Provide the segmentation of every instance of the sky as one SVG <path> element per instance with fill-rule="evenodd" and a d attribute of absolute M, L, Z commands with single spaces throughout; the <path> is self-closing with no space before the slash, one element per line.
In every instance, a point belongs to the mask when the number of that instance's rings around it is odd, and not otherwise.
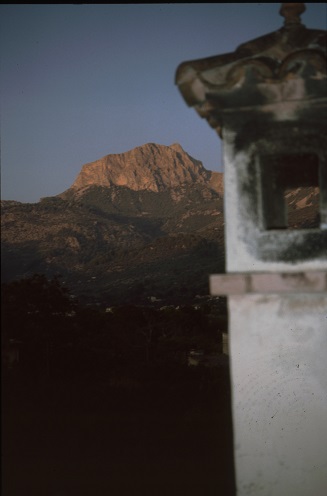
<path fill-rule="evenodd" d="M 283 18 L 279 15 L 280 3 L 169 3 L 165 4 L 9 4 L 0 6 L 0 20 L 1 199 L 37 203 L 40 198 L 59 194 L 70 187 L 84 164 L 109 154 L 122 153 L 149 142 L 165 145 L 180 143 L 186 152 L 203 163 L 207 170 L 223 171 L 221 141 L 213 129 L 192 108 L 188 108 L 174 82 L 176 68 L 184 61 L 232 52 L 242 43 L 279 29 L 283 24 Z M 309 3 L 301 21 L 309 28 L 327 29 L 327 14 L 326 3 Z"/>

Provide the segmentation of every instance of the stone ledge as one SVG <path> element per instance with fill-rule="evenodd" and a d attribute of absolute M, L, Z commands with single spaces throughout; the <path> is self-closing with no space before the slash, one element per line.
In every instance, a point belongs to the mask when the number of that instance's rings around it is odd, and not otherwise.
<path fill-rule="evenodd" d="M 327 271 L 304 271 L 306 272 L 290 273 L 286 272 L 274 273 L 235 273 L 210 275 L 210 293 L 215 296 L 222 295 L 245 294 L 250 294 L 257 293 L 261 294 L 296 293 L 327 293 Z"/>

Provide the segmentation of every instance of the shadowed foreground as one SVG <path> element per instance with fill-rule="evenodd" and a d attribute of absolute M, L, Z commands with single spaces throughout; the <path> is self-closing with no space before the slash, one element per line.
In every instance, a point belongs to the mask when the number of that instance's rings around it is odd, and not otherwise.
<path fill-rule="evenodd" d="M 228 370 L 225 366 L 217 369 L 189 368 L 183 367 L 137 371 L 133 379 L 117 380 L 116 384 L 108 381 L 50 381 L 34 384 L 21 378 L 3 378 L 3 496 L 148 496 L 182 496 L 186 495 L 227 496 L 234 494 L 234 484 L 229 382 Z"/>

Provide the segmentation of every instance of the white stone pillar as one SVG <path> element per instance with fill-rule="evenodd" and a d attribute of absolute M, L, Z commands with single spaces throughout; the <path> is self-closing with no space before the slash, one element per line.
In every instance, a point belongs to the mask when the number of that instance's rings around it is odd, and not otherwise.
<path fill-rule="evenodd" d="M 226 274 L 211 276 L 211 295 L 228 295 L 229 315 L 229 346 L 231 369 L 237 496 L 327 496 L 327 281 L 327 96 L 326 49 L 327 32 L 304 27 L 300 18 L 306 7 L 301 3 L 283 3 L 279 13 L 286 19 L 281 29 L 241 45 L 235 52 L 182 63 L 176 72 L 176 82 L 187 104 L 193 107 L 223 139 Z M 290 222 L 288 198 L 289 191 L 302 191 L 310 204 L 307 188 L 319 197 L 312 222 Z"/>
<path fill-rule="evenodd" d="M 260 496 L 325 496 L 327 491 L 327 272 L 285 273 L 211 275 L 211 294 L 228 294 L 229 318 L 229 339 L 235 462 L 237 496 L 253 495 Z"/>

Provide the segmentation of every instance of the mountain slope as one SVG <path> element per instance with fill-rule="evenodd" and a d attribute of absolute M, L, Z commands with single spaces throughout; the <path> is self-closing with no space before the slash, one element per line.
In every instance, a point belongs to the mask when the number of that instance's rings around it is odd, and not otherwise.
<path fill-rule="evenodd" d="M 201 162 L 192 158 L 177 144 L 170 146 L 148 144 L 120 155 L 110 155 L 84 166 L 73 185 L 63 193 L 51 198 L 45 198 L 35 204 L 23 204 L 16 202 L 2 202 L 2 239 L 3 281 L 28 276 L 35 272 L 45 273 L 49 276 L 59 273 L 76 294 L 90 300 L 113 301 L 139 298 L 144 302 L 154 293 L 174 297 L 181 293 L 208 293 L 206 271 L 199 275 L 200 268 L 211 264 L 212 270 L 222 268 L 223 260 L 222 233 L 223 225 L 222 204 L 223 200 L 221 174 L 214 174 L 204 168 Z"/>

